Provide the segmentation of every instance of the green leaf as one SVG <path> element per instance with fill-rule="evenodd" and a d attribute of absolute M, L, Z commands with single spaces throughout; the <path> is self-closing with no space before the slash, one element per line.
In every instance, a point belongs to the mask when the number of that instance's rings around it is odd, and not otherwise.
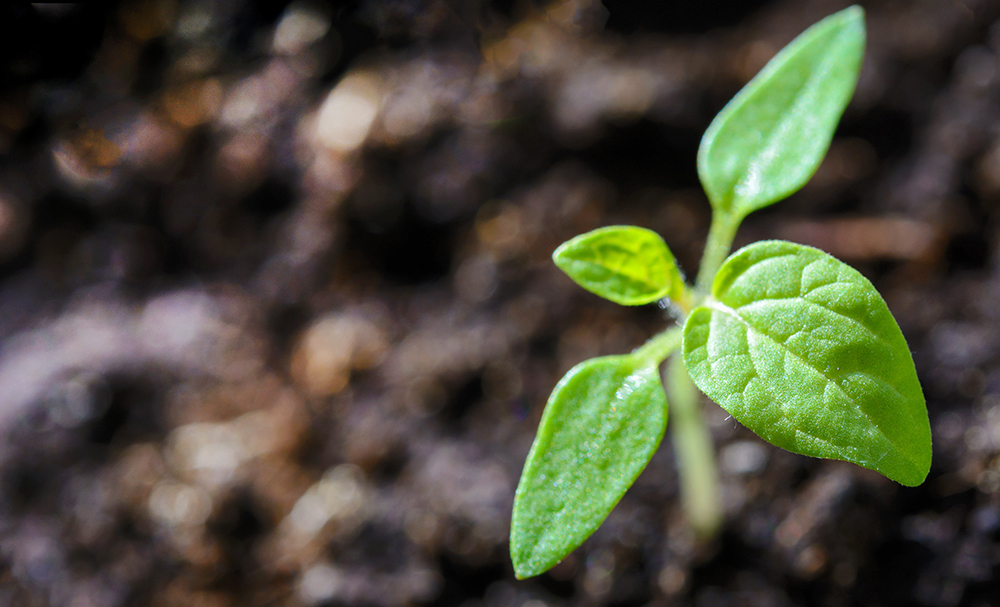
<path fill-rule="evenodd" d="M 660 236 L 651 230 L 632 226 L 609 226 L 580 235 L 560 245 L 553 254 L 553 261 L 573 280 L 588 291 L 622 305 L 639 305 L 651 303 L 666 297 L 676 298 L 684 290 L 684 283 L 673 256 Z"/>
<path fill-rule="evenodd" d="M 816 171 L 829 146 L 834 130 L 856 86 L 865 46 L 864 12 L 859 6 L 853 6 L 829 17 L 812 26 L 776 55 L 754 79 L 743 88 L 717 116 L 704 135 L 698 154 L 698 171 L 714 210 L 742 218 L 751 212 L 783 199 L 801 188 Z"/>
<path fill-rule="evenodd" d="M 931 435 L 925 402 L 908 346 L 888 307 L 870 282 L 853 268 L 814 248 L 783 241 L 764 241 L 742 248 L 724 263 L 712 286 L 712 298 L 692 312 L 685 323 L 682 349 L 685 363 L 696 385 L 740 422 L 772 444 L 800 454 L 849 461 L 877 471 L 906 486 L 917 486 L 925 480 L 931 464 Z"/>
<path fill-rule="evenodd" d="M 663 437 L 667 418 L 667 403 L 656 365 L 630 355 L 592 358 L 571 369 L 555 387 L 545 408 L 535 441 L 529 453 L 515 497 L 511 526 L 510 550 L 516 576 L 520 579 L 540 574 L 554 566 L 596 530 L 645 467 Z"/>

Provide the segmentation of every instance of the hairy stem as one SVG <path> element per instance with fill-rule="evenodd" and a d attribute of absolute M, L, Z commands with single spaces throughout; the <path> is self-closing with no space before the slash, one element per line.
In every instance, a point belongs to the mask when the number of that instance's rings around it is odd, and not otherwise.
<path fill-rule="evenodd" d="M 678 326 L 674 326 L 663 331 L 649 340 L 642 346 L 636 349 L 633 353 L 635 356 L 658 366 L 662 362 L 675 351 L 680 347 L 682 336 L 682 327 Z"/>
<path fill-rule="evenodd" d="M 709 538 L 717 534 L 722 522 L 721 499 L 713 442 L 700 411 L 700 394 L 691 379 L 680 355 L 674 355 L 668 363 L 666 389 L 670 408 L 669 425 L 680 477 L 682 505 L 687 518 L 698 537 Z"/>
<path fill-rule="evenodd" d="M 742 220 L 739 216 L 723 213 L 713 212 L 712 221 L 700 266 L 696 284 L 696 287 L 704 293 L 708 293 L 716 274 L 729 253 L 737 230 Z"/>

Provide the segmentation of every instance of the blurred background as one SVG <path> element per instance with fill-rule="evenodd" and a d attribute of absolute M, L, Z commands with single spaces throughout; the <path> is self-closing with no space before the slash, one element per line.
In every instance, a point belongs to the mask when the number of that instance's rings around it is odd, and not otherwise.
<path fill-rule="evenodd" d="M 806 189 L 747 220 L 735 244 L 777 237 L 820 247 L 860 269 L 881 290 L 909 341 L 927 397 L 935 444 L 933 469 L 925 485 L 909 490 L 857 466 L 796 456 L 770 447 L 706 401 L 704 411 L 718 449 L 726 523 L 718 539 L 699 542 L 683 519 L 670 438 L 594 538 L 547 575 L 517 583 L 506 552 L 513 491 L 548 394 L 562 373 L 588 356 L 628 352 L 672 321 L 656 306 L 623 309 L 577 288 L 549 260 L 555 246 L 584 230 L 626 222 L 662 233 L 689 276 L 695 273 L 710 214 L 694 168 L 698 141 L 713 116 L 780 48 L 812 23 L 848 5 L 840 0 L 649 2 L 637 0 L 294 0 L 124 0 L 110 3 L 0 3 L 0 604 L 16 606 L 438 605 L 471 607 L 593 605 L 881 605 L 1000 605 L 1000 4 L 998 0 L 872 0 L 867 3 L 869 46 L 859 86 L 825 161 Z"/>

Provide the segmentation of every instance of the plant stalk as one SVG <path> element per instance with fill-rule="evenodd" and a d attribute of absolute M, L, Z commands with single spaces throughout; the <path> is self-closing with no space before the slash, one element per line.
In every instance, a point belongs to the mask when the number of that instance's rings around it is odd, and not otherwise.
<path fill-rule="evenodd" d="M 682 338 L 682 326 L 673 326 L 656 335 L 650 339 L 642 346 L 633 351 L 633 355 L 657 366 L 661 364 L 668 357 L 680 346 Z"/>
<path fill-rule="evenodd" d="M 703 293 L 709 293 L 714 279 L 719 269 L 731 250 L 732 242 L 743 218 L 725 213 L 713 212 L 712 222 L 706 243 L 697 278 L 696 287 Z"/>
<path fill-rule="evenodd" d="M 712 438 L 701 414 L 701 403 L 700 394 L 690 377 L 680 355 L 676 354 L 668 361 L 666 388 L 670 409 L 669 424 L 680 479 L 682 506 L 686 516 L 696 535 L 702 538 L 713 538 L 718 532 L 723 520 L 718 475 Z"/>

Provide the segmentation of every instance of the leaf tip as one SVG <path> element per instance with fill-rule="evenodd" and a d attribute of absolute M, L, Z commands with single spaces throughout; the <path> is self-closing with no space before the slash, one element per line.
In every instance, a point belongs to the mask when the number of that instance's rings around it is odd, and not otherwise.
<path fill-rule="evenodd" d="M 515 578 L 519 580 L 527 579 L 533 575 L 525 562 L 519 559 L 512 544 L 511 551 L 511 560 L 513 567 Z"/>
<path fill-rule="evenodd" d="M 859 5 L 853 5 L 840 12 L 845 22 L 859 23 L 863 25 L 865 17 L 865 12 L 863 7 Z"/>
<path fill-rule="evenodd" d="M 846 35 L 852 37 L 857 45 L 863 48 L 866 34 L 865 11 L 860 5 L 853 5 L 827 18 L 833 22 L 832 26 L 840 30 L 839 36 Z"/>
<path fill-rule="evenodd" d="M 931 447 L 929 442 L 925 453 L 919 453 L 919 461 L 913 461 L 912 466 L 905 470 L 891 475 L 883 473 L 888 477 L 904 486 L 911 487 L 916 487 L 924 483 L 929 475 L 932 458 Z"/>
<path fill-rule="evenodd" d="M 566 241 L 560 245 L 553 251 L 552 256 L 552 260 L 556 265 L 562 269 L 561 261 L 563 257 L 564 252 L 570 244 L 571 241 Z"/>
<path fill-rule="evenodd" d="M 510 544 L 510 555 L 516 579 L 522 580 L 539 575 L 549 569 L 552 565 L 539 565 L 539 559 L 535 558 L 534 551 L 523 546 L 524 538 L 512 529 Z"/>
<path fill-rule="evenodd" d="M 929 466 L 925 469 L 914 468 L 903 473 L 896 472 L 892 473 L 880 470 L 876 470 L 888 478 L 906 487 L 917 487 L 925 482 L 929 474 Z"/>
<path fill-rule="evenodd" d="M 569 253 L 574 244 L 574 239 L 563 243 L 552 252 L 552 260 L 559 270 L 561 271 L 571 279 L 579 284 L 572 271 L 572 260 Z"/>

